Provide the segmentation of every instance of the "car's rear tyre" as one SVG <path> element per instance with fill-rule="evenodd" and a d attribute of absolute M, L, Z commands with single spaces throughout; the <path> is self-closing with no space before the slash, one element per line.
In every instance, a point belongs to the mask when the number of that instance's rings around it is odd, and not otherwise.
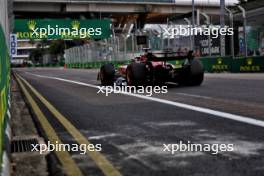
<path fill-rule="evenodd" d="M 146 67 L 144 63 L 132 63 L 128 65 L 126 71 L 126 76 L 127 84 L 131 86 L 138 86 L 142 85 L 142 86 L 146 84 Z"/>
<path fill-rule="evenodd" d="M 202 84 L 204 77 L 204 68 L 200 60 L 194 59 L 189 63 L 190 64 L 186 67 L 183 67 L 183 72 L 182 70 L 181 78 L 179 83 L 182 85 L 193 86 L 198 86 Z"/>
<path fill-rule="evenodd" d="M 204 68 L 200 60 L 194 59 L 191 62 L 190 71 L 190 75 L 188 85 L 193 86 L 198 86 L 202 84 L 204 77 Z"/>
<path fill-rule="evenodd" d="M 110 63 L 108 64 L 103 65 L 100 69 L 100 76 L 101 84 L 104 85 L 113 85 L 115 76 L 115 69 L 113 65 L 113 64 Z"/>
<path fill-rule="evenodd" d="M 159 66 L 155 67 L 154 74 L 155 81 L 155 85 L 159 85 L 160 86 L 165 84 L 165 82 L 167 82 L 169 76 L 168 72 L 169 71 L 165 69 L 162 65 L 157 65 Z"/>

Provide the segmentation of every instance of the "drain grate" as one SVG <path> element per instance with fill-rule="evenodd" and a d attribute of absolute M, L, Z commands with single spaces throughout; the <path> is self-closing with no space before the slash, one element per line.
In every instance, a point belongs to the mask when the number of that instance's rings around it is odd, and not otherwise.
<path fill-rule="evenodd" d="M 34 147 L 30 144 L 34 144 L 35 145 L 40 143 L 38 142 L 37 138 L 32 138 L 30 139 L 18 139 L 12 140 L 11 145 L 11 152 L 14 153 L 29 152 L 31 152 Z M 39 149 L 39 145 L 37 148 Z"/>

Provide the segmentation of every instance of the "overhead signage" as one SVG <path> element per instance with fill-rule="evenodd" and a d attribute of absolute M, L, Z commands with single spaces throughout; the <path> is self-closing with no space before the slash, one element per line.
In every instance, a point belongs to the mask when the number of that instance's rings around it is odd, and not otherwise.
<path fill-rule="evenodd" d="M 15 24 L 14 33 L 16 33 L 18 39 L 104 39 L 110 37 L 110 20 L 79 20 L 57 19 L 16 19 Z"/>

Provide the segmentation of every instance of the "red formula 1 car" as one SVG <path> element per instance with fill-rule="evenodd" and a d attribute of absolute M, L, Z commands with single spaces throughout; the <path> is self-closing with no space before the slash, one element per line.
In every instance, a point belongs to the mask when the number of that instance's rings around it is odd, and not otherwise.
<path fill-rule="evenodd" d="M 146 85 L 159 85 L 163 84 L 167 82 L 172 82 L 177 83 L 180 85 L 196 86 L 199 85 L 203 82 L 204 74 L 204 70 L 203 66 L 199 60 L 193 57 L 192 51 L 185 54 L 180 53 L 176 52 L 170 52 L 168 51 L 160 53 L 152 53 L 149 49 L 145 49 L 145 53 L 140 56 L 133 59 L 129 65 L 124 65 L 114 69 L 114 65 L 110 63 L 104 65 L 100 68 L 100 72 L 98 73 L 98 77 L 101 81 L 101 85 L 112 85 L 115 83 L 118 85 L 145 86 Z M 184 60 L 182 67 L 178 68 L 174 68 L 174 66 L 166 61 L 175 61 L 178 60 Z"/>

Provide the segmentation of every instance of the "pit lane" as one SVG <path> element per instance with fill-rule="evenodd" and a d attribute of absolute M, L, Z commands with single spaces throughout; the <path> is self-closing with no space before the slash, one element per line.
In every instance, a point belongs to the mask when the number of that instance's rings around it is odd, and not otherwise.
<path fill-rule="evenodd" d="M 68 118 L 75 127 L 93 143 L 102 143 L 103 153 L 123 175 L 241 175 L 261 175 L 263 171 L 263 151 L 264 143 L 263 128 L 240 122 L 222 118 L 218 118 L 210 114 L 194 111 L 134 97 L 117 94 L 107 97 L 96 93 L 96 89 L 90 87 L 32 75 L 33 74 L 61 78 L 94 85 L 98 85 L 96 78 L 97 70 L 75 70 L 53 69 L 18 69 L 17 72 L 31 84 L 62 113 Z M 242 116 L 248 116 L 254 119 L 263 120 L 263 113 L 262 108 L 264 101 L 263 86 L 263 74 L 206 74 L 204 84 L 199 87 L 184 87 L 170 86 L 167 95 L 153 95 L 157 98 L 217 110 Z M 172 155 L 162 151 L 163 143 L 176 143 L 180 141 L 191 141 L 195 143 L 234 143 L 235 151 L 222 153 L 215 155 L 205 152 L 188 152 Z M 71 154 L 85 174 L 98 175 L 102 174 L 90 159 L 76 154 Z M 47 111 L 50 123 L 54 125 L 55 129 L 64 142 L 70 142 L 74 140 Z"/>

